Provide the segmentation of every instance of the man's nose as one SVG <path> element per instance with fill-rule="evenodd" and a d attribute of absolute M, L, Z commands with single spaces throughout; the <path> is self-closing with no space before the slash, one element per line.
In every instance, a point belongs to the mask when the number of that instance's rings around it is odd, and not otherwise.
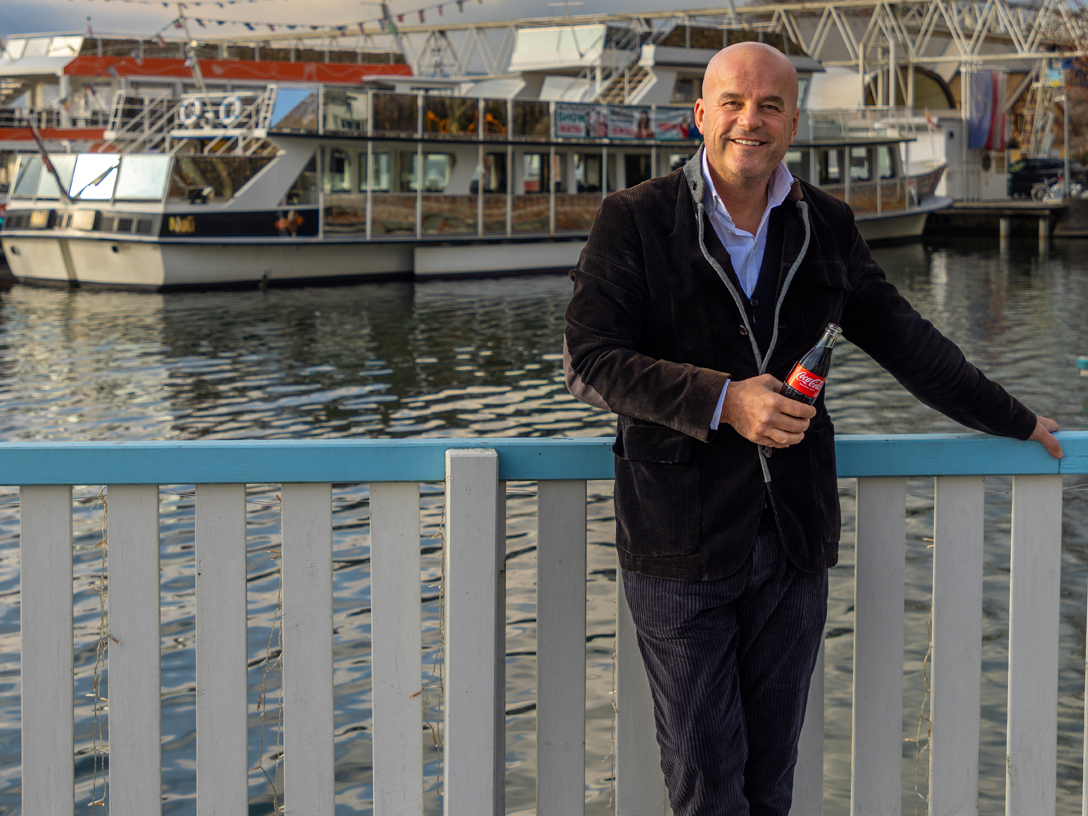
<path fill-rule="evenodd" d="M 762 120 L 757 106 L 753 104 L 751 105 L 745 105 L 740 112 L 737 118 L 738 123 L 747 130 L 754 130 L 759 128 L 762 124 Z"/>

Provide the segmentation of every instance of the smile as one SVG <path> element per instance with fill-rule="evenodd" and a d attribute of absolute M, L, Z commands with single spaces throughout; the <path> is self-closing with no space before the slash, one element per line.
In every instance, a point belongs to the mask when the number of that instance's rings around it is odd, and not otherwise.
<path fill-rule="evenodd" d="M 733 139 L 732 141 L 735 143 L 746 146 L 760 146 L 765 143 L 759 141 L 739 139 Z"/>

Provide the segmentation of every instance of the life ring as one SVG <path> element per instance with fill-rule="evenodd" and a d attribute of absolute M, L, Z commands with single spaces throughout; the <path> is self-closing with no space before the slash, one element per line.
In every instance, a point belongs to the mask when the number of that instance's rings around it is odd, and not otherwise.
<path fill-rule="evenodd" d="M 185 126 L 191 126 L 201 120 L 204 110 L 203 101 L 197 98 L 191 98 L 184 101 L 179 110 L 179 117 Z"/>
<path fill-rule="evenodd" d="M 224 99 L 220 104 L 218 113 L 221 124 L 225 127 L 231 127 L 242 117 L 243 111 L 243 104 L 239 95 L 233 95 Z"/>

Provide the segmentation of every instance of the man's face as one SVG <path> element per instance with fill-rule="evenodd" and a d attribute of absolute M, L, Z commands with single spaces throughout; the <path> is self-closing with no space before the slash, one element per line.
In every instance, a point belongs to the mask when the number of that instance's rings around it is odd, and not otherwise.
<path fill-rule="evenodd" d="M 695 108 L 696 123 L 704 137 L 709 164 L 726 183 L 746 186 L 767 181 L 775 168 L 782 160 L 796 133 L 798 120 L 796 75 L 786 59 L 761 47 L 738 46 L 720 54 L 708 67 L 703 97 L 697 101 Z"/>

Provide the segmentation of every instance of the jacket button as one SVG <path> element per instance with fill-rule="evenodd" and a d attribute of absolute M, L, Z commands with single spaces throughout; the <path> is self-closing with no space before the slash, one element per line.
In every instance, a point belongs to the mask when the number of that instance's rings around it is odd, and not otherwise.
<path fill-rule="evenodd" d="M 742 336 L 747 336 L 749 333 L 746 327 L 742 324 L 738 326 L 739 332 Z"/>
<path fill-rule="evenodd" d="M 761 451 L 765 458 L 771 458 L 773 453 L 773 449 L 768 446 L 761 446 Z"/>

